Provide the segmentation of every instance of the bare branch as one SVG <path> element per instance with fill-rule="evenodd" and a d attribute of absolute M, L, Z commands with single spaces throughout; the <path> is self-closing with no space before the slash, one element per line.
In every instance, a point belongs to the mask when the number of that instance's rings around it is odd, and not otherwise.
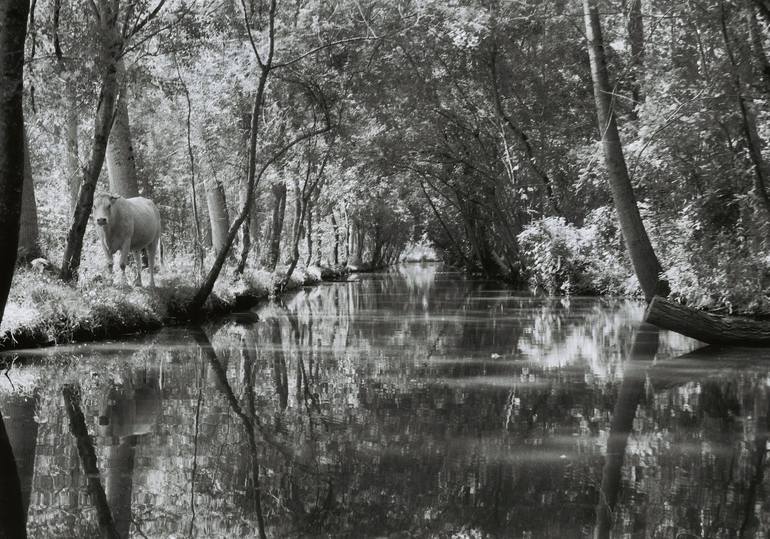
<path fill-rule="evenodd" d="M 166 0 L 159 0 L 157 6 L 143 19 L 138 21 L 127 35 L 127 38 L 130 38 L 134 36 L 143 29 L 146 24 L 156 17 L 166 2 Z"/>
<path fill-rule="evenodd" d="M 244 0 L 240 1 L 243 12 L 244 22 L 249 40 L 253 51 L 256 57 L 258 63 L 261 68 L 264 68 L 264 64 L 259 53 L 257 46 L 254 40 L 250 25 L 247 8 Z"/>
<path fill-rule="evenodd" d="M 328 43 L 305 52 L 301 54 L 293 59 L 286 62 L 280 63 L 274 66 L 275 69 L 285 67 L 300 61 L 305 58 L 327 48 L 342 44 L 360 41 L 373 41 L 381 39 L 377 37 L 361 36 L 360 37 L 348 38 Z"/>

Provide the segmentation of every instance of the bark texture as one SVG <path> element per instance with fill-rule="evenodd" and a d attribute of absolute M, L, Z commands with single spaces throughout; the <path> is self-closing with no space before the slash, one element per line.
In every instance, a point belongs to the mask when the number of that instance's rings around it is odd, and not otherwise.
<path fill-rule="evenodd" d="M 39 226 L 33 178 L 31 168 L 28 139 L 25 132 L 24 139 L 24 175 L 18 249 L 18 260 L 25 262 L 42 256 L 42 251 L 39 241 Z"/>
<path fill-rule="evenodd" d="M 219 254 L 225 247 L 229 225 L 229 218 L 223 186 L 218 180 L 213 180 L 207 185 L 206 192 L 206 198 L 210 224 L 211 234 L 211 242 L 215 254 Z"/>
<path fill-rule="evenodd" d="M 281 238 L 285 217 L 286 195 L 286 186 L 284 182 L 278 182 L 272 186 L 272 191 L 274 202 L 271 226 L 270 242 L 268 248 L 267 257 L 264 264 L 265 268 L 269 271 L 274 271 L 280 257 L 280 252 Z"/>
<path fill-rule="evenodd" d="M 24 0 L 11 0 L 0 3 L 0 252 L 5 253 L 0 259 L 0 317 L 1 321 L 9 292 L 16 260 L 24 178 L 24 130 L 22 105 L 24 48 L 29 2 Z M 1 413 L 0 415 L 0 537 L 17 538 L 26 538 L 26 527 L 22 493 L 17 466 Z"/>
<path fill-rule="evenodd" d="M 122 80 L 123 89 L 118 97 L 113 124 L 109 137 L 106 153 L 106 159 L 111 193 L 120 195 L 127 198 L 139 196 L 135 157 L 132 143 L 125 87 L 125 70 L 122 59 L 116 63 L 117 76 Z"/>
<path fill-rule="evenodd" d="M 721 316 L 693 309 L 668 300 L 659 296 L 655 296 L 650 303 L 645 314 L 645 321 L 661 328 L 673 331 L 709 344 L 740 346 L 765 347 L 770 346 L 770 323 L 737 317 Z"/>
<path fill-rule="evenodd" d="M 81 178 L 82 174 L 79 164 L 79 153 L 78 144 L 79 122 L 74 96 L 73 96 L 69 103 L 69 108 L 67 112 L 65 133 L 66 139 L 66 164 L 67 182 L 69 190 L 70 214 L 74 215 L 78 200 Z"/>
<path fill-rule="evenodd" d="M 659 277 L 662 269 L 654 252 L 639 212 L 623 153 L 613 106 L 613 95 L 609 80 L 598 13 L 591 0 L 583 0 L 585 22 L 598 122 L 612 194 L 620 226 L 639 282 L 647 300 L 650 301 L 659 289 Z M 660 282 L 660 291 L 668 295 L 667 283 Z"/>
<path fill-rule="evenodd" d="M 631 64 L 633 81 L 632 84 L 632 95 L 635 105 L 641 104 L 643 100 L 642 88 L 642 84 L 644 77 L 644 29 L 641 8 L 642 0 L 631 0 L 628 18 L 627 28 L 631 51 Z M 634 115 L 637 113 L 634 108 Z"/>

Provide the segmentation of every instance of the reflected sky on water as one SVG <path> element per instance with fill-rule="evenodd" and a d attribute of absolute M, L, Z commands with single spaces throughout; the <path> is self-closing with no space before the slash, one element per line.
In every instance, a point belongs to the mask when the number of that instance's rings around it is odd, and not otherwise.
<path fill-rule="evenodd" d="M 0 380 L 0 408 L 14 453 L 30 537 L 259 537 L 260 526 L 267 537 L 560 537 L 625 536 L 634 537 L 760 536 L 770 528 L 767 469 L 769 351 L 699 349 L 695 341 L 640 325 L 642 305 L 617 299 L 538 297 L 440 270 L 438 266 L 408 265 L 386 273 L 352 276 L 349 282 L 324 284 L 256 309 L 260 322 L 243 324 L 235 317 L 198 327 L 174 328 L 132 340 L 14 352 L 1 357 L 12 368 Z"/>

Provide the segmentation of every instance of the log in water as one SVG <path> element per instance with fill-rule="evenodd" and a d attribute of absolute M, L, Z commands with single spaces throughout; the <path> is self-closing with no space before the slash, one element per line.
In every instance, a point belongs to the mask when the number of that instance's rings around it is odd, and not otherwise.
<path fill-rule="evenodd" d="M 722 316 L 700 311 L 668 300 L 660 296 L 655 296 L 650 303 L 645 314 L 645 321 L 661 328 L 676 332 L 709 344 L 736 346 L 747 346 L 766 347 L 770 346 L 770 323 L 738 317 Z"/>

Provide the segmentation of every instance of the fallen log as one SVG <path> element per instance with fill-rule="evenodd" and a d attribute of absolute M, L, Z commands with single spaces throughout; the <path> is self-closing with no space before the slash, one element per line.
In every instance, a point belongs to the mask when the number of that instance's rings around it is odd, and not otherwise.
<path fill-rule="evenodd" d="M 670 330 L 709 344 L 737 346 L 764 347 L 770 347 L 770 322 L 754 320 L 740 317 L 717 315 L 694 309 L 668 300 L 660 296 L 654 296 L 645 313 L 644 321 L 655 325 L 662 329 Z"/>

